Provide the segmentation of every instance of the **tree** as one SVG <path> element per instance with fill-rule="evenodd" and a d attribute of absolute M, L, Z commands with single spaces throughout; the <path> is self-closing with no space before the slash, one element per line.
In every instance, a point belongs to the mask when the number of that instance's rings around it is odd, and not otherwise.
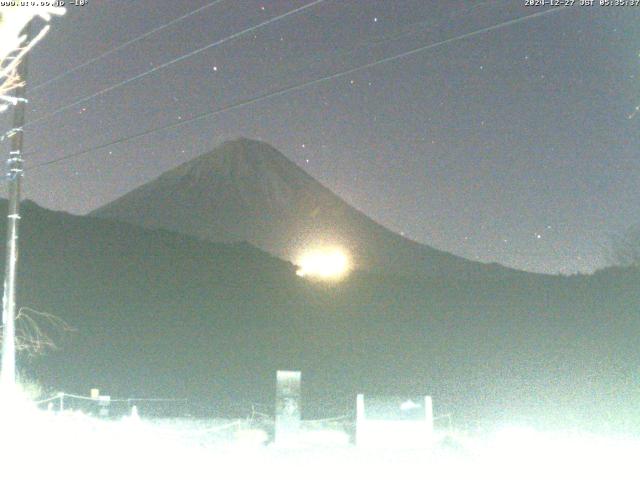
<path fill-rule="evenodd" d="M 76 330 L 60 318 L 49 313 L 38 311 L 34 309 L 26 307 L 21 307 L 16 318 L 16 350 L 30 356 L 42 355 L 49 351 L 60 347 L 64 336 Z M 2 337 L 2 329 L 0 329 L 0 341 Z"/>
<path fill-rule="evenodd" d="M 640 268 L 640 225 L 628 228 L 624 233 L 611 236 L 608 252 L 609 259 L 612 264 L 618 266 Z"/>
<path fill-rule="evenodd" d="M 29 39 L 22 33 L 24 29 L 34 18 L 39 17 L 48 22 L 52 15 L 61 15 L 65 12 L 64 8 L 55 7 L 1 6 L 0 11 L 0 112 L 6 110 L 10 104 L 14 104 L 17 100 L 10 95 L 23 84 L 18 74 L 18 67 L 27 52 L 37 44 L 47 33 L 49 26 L 45 25 L 36 35 Z"/>

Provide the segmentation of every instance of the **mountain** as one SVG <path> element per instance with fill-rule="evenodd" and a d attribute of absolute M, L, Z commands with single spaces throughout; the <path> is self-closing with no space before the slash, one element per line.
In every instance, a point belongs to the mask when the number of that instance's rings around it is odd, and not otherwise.
<path fill-rule="evenodd" d="M 224 143 L 211 152 L 189 161 L 93 212 L 93 216 L 115 219 L 150 228 L 162 228 L 216 242 L 246 241 L 269 253 L 296 263 L 305 250 L 315 247 L 337 247 L 347 251 L 355 268 L 362 270 L 421 274 L 435 277 L 464 276 L 489 272 L 505 274 L 506 268 L 472 262 L 409 240 L 381 226 L 345 202 L 270 145 L 262 142 L 242 138 Z"/>
<path fill-rule="evenodd" d="M 437 415 L 450 413 L 457 427 L 508 421 L 545 422 L 555 428 L 564 425 L 625 429 L 640 432 L 640 418 L 637 414 L 640 323 L 639 270 L 613 269 L 590 276 L 559 277 L 523 274 L 512 278 L 487 275 L 479 279 L 412 277 L 357 271 L 340 282 L 324 283 L 297 276 L 294 266 L 245 243 L 229 244 L 213 243 L 164 230 L 149 230 L 122 222 L 49 211 L 29 202 L 23 203 L 18 276 L 18 305 L 58 316 L 74 330 L 65 331 L 32 313 L 39 325 L 55 339 L 58 348 L 40 356 L 19 355 L 19 371 L 51 390 L 85 394 L 94 386 L 115 397 L 188 397 L 190 407 L 214 414 L 248 414 L 250 402 L 262 402 L 267 413 L 273 408 L 275 369 L 300 369 L 303 373 L 303 415 L 329 416 L 353 413 L 355 394 L 432 394 Z M 5 237 L 5 224 L 0 222 L 0 236 Z M 0 211 L 6 211 L 6 201 L 0 201 Z M 4 259 L 4 242 L 0 242 L 0 254 Z"/>

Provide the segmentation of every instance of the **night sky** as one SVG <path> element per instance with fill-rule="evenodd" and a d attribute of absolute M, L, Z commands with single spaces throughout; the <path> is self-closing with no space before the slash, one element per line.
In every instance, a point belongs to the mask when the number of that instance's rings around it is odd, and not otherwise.
<path fill-rule="evenodd" d="M 629 118 L 640 101 L 640 7 L 576 6 L 455 42 L 292 93 L 27 172 L 25 182 L 26 196 L 49 208 L 84 214 L 227 140 L 241 136 L 266 140 L 344 199 L 380 223 L 412 239 L 472 259 L 496 262 L 535 272 L 590 272 L 604 265 L 603 250 L 610 236 L 639 221 L 640 207 L 639 116 Z M 28 127 L 25 142 L 27 168 L 99 144 L 216 109 L 262 94 L 541 11 L 541 7 L 525 7 L 524 1 L 328 0 L 236 39 L 210 49 Z M 28 121 L 208 44 L 313 1 L 265 0 L 226 0 L 30 94 Z M 206 4 L 211 0 L 89 0 L 85 7 L 70 7 L 66 16 L 53 20 L 51 33 L 30 57 L 29 86 L 34 87 L 89 59 Z M 0 126 L 5 130 L 11 115 L 4 114 Z"/>

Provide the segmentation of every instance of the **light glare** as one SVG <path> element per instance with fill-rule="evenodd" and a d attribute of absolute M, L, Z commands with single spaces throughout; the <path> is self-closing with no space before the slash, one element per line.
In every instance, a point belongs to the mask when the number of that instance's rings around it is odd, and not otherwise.
<path fill-rule="evenodd" d="M 296 273 L 300 277 L 314 277 L 327 280 L 341 278 L 349 272 L 349 261 L 347 255 L 342 251 L 338 249 L 320 249 L 307 252 L 303 254 L 298 262 L 299 268 Z"/>

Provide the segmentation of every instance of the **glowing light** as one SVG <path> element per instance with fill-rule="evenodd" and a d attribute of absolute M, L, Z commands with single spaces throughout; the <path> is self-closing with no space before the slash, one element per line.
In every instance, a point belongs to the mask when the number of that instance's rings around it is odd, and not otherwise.
<path fill-rule="evenodd" d="M 348 256 L 341 249 L 318 249 L 303 253 L 298 261 L 299 267 L 297 275 L 303 277 L 314 277 L 328 280 L 335 279 L 339 279 L 345 276 L 350 269 Z"/>

